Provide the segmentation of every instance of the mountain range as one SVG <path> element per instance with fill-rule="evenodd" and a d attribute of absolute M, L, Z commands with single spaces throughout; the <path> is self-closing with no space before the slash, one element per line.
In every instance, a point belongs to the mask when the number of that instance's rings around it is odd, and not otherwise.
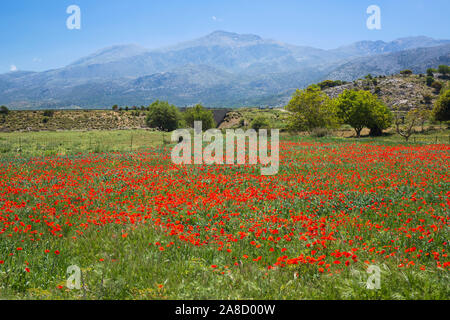
<path fill-rule="evenodd" d="M 377 41 L 362 41 L 331 50 L 325 50 L 304 46 L 298 46 L 262 38 L 256 35 L 240 34 L 222 31 L 216 31 L 204 37 L 157 50 L 149 50 L 137 45 L 123 45 L 108 47 L 76 61 L 65 67 L 42 72 L 18 71 L 0 75 L 0 104 L 19 109 L 80 108 L 109 108 L 113 105 L 147 105 L 157 99 L 163 99 L 180 106 L 202 103 L 209 107 L 266 106 L 282 105 L 294 90 L 325 79 L 355 80 L 368 74 L 381 75 L 396 73 L 407 68 L 417 73 L 423 73 L 428 68 L 450 63 L 450 40 L 438 40 L 423 36 L 398 39 L 391 42 Z"/>

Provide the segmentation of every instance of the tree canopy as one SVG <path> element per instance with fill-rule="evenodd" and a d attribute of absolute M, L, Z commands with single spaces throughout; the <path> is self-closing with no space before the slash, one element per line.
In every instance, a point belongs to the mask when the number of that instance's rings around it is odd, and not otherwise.
<path fill-rule="evenodd" d="M 371 130 L 371 134 L 376 135 L 381 133 L 383 129 L 388 128 L 392 122 L 392 115 L 389 109 L 369 91 L 346 90 L 335 100 L 339 118 L 346 124 L 350 125 L 355 131 L 359 138 L 363 128 L 366 127 Z"/>
<path fill-rule="evenodd" d="M 442 93 L 437 101 L 433 110 L 433 113 L 435 120 L 440 121 L 450 121 L 450 89 L 447 89 Z"/>
<path fill-rule="evenodd" d="M 311 132 L 314 128 L 329 128 L 336 127 L 339 123 L 334 105 L 329 97 L 325 93 L 321 91 L 320 87 L 316 85 L 313 85 L 303 90 L 298 90 L 293 94 L 292 98 L 286 108 L 286 109 L 292 113 L 289 125 L 291 130 L 299 131 L 304 130 Z"/>
<path fill-rule="evenodd" d="M 186 122 L 187 126 L 194 127 L 194 122 L 197 121 L 201 121 L 202 123 L 202 129 L 205 130 L 211 129 L 216 127 L 216 123 L 213 116 L 213 112 L 212 111 L 205 108 L 200 104 L 198 104 L 193 107 L 187 108 L 187 109 L 184 114 L 184 118 Z"/>
<path fill-rule="evenodd" d="M 177 107 L 168 103 L 167 101 L 161 101 L 157 100 L 149 106 L 149 112 L 146 121 L 147 125 L 152 128 L 156 128 L 163 131 L 171 131 L 175 130 L 180 127 L 181 116 L 179 111 Z"/>

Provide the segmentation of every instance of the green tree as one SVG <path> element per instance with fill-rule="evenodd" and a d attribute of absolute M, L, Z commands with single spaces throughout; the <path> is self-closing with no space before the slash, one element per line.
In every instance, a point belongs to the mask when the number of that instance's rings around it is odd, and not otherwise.
<path fill-rule="evenodd" d="M 357 137 L 359 137 L 363 128 L 366 127 L 371 130 L 371 135 L 378 135 L 382 133 L 382 130 L 388 128 L 392 122 L 392 114 L 388 108 L 372 94 L 368 91 L 345 90 L 336 100 L 336 106 L 338 110 L 338 115 L 342 122 L 351 126 L 355 130 Z"/>
<path fill-rule="evenodd" d="M 450 121 L 450 88 L 442 93 L 436 102 L 433 111 L 433 115 L 435 120 L 440 121 Z"/>
<path fill-rule="evenodd" d="M 202 129 L 205 130 L 211 129 L 216 127 L 216 123 L 213 116 L 213 112 L 212 111 L 205 108 L 200 104 L 198 104 L 195 106 L 187 109 L 184 114 L 184 118 L 186 122 L 187 126 L 194 127 L 194 122 L 197 121 L 201 121 L 202 123 Z"/>
<path fill-rule="evenodd" d="M 250 125 L 252 129 L 258 130 L 263 129 L 270 129 L 270 123 L 268 119 L 266 117 L 262 116 L 258 116 L 252 121 Z"/>
<path fill-rule="evenodd" d="M 418 120 L 418 122 L 421 127 L 421 132 L 424 132 L 424 126 L 427 120 L 428 121 L 431 117 L 431 111 L 428 107 L 427 109 L 427 105 L 424 105 L 414 111 Z"/>
<path fill-rule="evenodd" d="M 156 128 L 162 131 L 166 131 L 170 132 L 179 128 L 181 117 L 180 113 L 177 107 L 168 103 L 167 101 L 161 101 L 157 100 L 149 106 L 149 112 L 147 116 L 146 121 L 147 125 L 152 128 Z"/>
<path fill-rule="evenodd" d="M 286 108 L 291 114 L 289 124 L 290 130 L 297 131 L 305 130 L 309 132 L 316 128 L 332 128 L 337 127 L 339 123 L 336 112 L 336 108 L 329 97 L 325 93 L 321 91 L 320 87 L 316 85 L 313 85 L 303 90 L 296 90 Z"/>
<path fill-rule="evenodd" d="M 417 111 L 411 110 L 406 113 L 396 110 L 394 111 L 395 119 L 395 125 L 397 133 L 402 137 L 408 142 L 410 137 L 415 133 L 415 131 L 414 127 L 417 123 L 418 122 L 418 118 L 416 112 Z"/>

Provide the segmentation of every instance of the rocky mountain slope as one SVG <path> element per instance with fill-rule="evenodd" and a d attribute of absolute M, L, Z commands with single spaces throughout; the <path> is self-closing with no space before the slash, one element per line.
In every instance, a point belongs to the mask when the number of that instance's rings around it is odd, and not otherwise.
<path fill-rule="evenodd" d="M 422 75 L 402 75 L 398 74 L 391 76 L 383 76 L 370 79 L 362 79 L 324 90 L 330 98 L 335 98 L 345 90 L 368 90 L 375 94 L 390 108 L 397 108 L 400 110 L 410 110 L 418 107 L 422 105 L 427 105 L 431 109 L 440 93 L 426 84 L 426 77 Z M 441 79 L 436 77 L 437 81 L 441 82 L 444 86 L 448 85 L 449 80 Z"/>
<path fill-rule="evenodd" d="M 281 106 L 294 90 L 325 79 L 353 80 L 370 73 L 375 75 L 395 72 L 405 68 L 410 68 L 417 72 L 423 72 L 430 66 L 435 67 L 439 64 L 450 64 L 450 45 L 447 40 L 436 40 L 424 37 L 403 38 L 391 42 L 375 41 L 364 41 L 332 50 L 327 50 L 287 44 L 253 35 L 216 31 L 204 37 L 169 47 L 151 51 L 136 45 L 125 45 L 106 48 L 62 68 L 43 72 L 14 72 L 0 75 L 0 105 L 7 105 L 11 108 L 30 109 L 69 108 L 110 108 L 112 104 L 127 105 L 146 105 L 157 99 L 163 99 L 180 106 L 202 103 L 210 107 L 271 106 Z"/>

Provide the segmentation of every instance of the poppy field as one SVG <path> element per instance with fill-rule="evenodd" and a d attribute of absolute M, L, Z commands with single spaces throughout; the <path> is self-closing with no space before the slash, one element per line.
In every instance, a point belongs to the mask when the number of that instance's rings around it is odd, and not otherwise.
<path fill-rule="evenodd" d="M 132 152 L 87 153 L 0 159 L 0 297 L 18 299 L 346 299 L 448 299 L 450 295 L 449 221 L 450 193 L 450 144 L 401 145 L 397 144 L 357 143 L 353 140 L 334 142 L 287 137 L 280 142 L 280 169 L 276 176 L 262 176 L 257 165 L 173 165 L 170 156 L 170 145 Z M 81 289 L 68 289 L 68 266 L 78 266 L 81 271 Z M 380 287 L 372 289 L 367 288 L 369 265 L 380 269 Z"/>

